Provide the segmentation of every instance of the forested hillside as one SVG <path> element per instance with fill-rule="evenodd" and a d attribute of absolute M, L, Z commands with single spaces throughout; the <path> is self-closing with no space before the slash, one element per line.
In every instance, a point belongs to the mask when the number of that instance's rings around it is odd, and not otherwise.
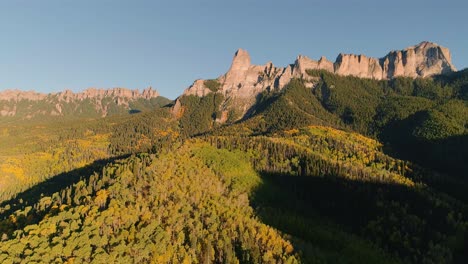
<path fill-rule="evenodd" d="M 223 116 L 225 96 L 215 86 L 207 96 L 184 95 L 177 100 L 178 112 L 171 106 L 133 114 L 89 119 L 77 118 L 58 121 L 11 121 L 0 123 L 0 263 L 34 262 L 55 263 L 89 262 L 156 263 L 465 263 L 468 256 L 468 194 L 468 166 L 468 107 L 467 98 L 468 80 L 466 71 L 423 79 L 398 78 L 380 81 L 308 70 L 308 78 L 315 79 L 312 88 L 305 79 L 294 79 L 281 91 L 265 91 L 257 96 L 255 104 L 244 117 L 231 118 Z"/>
<path fill-rule="evenodd" d="M 147 152 L 152 152 L 165 145 L 167 141 L 178 136 L 178 129 L 176 121 L 172 117 L 167 109 L 162 108 L 156 110 L 130 115 L 116 116 L 100 119 L 83 119 L 79 118 L 53 121 L 31 121 L 7 122 L 0 124 L 1 133 L 0 138 L 0 185 L 2 189 L 0 196 L 0 202 L 11 196 L 51 177 L 90 165 L 95 161 L 124 156 L 134 153 Z"/>

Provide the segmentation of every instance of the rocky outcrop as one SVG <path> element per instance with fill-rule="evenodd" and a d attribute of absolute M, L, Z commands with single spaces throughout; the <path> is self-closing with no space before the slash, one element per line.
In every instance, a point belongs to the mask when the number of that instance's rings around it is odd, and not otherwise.
<path fill-rule="evenodd" d="M 337 59 L 334 65 L 334 73 L 347 76 L 350 75 L 365 78 L 370 78 L 379 80 L 392 78 L 401 76 L 414 78 L 421 77 L 425 77 L 457 71 L 451 62 L 451 58 L 450 51 L 446 48 L 430 42 L 421 42 L 419 45 L 412 46 L 400 51 L 392 51 L 384 57 L 379 59 L 367 57 L 363 55 L 340 54 Z"/>
<path fill-rule="evenodd" d="M 334 63 L 323 57 L 316 61 L 302 55 L 298 56 L 294 63 L 285 67 L 276 67 L 270 62 L 264 65 L 252 65 L 250 57 L 247 51 L 240 49 L 235 53 L 231 66 L 227 73 L 216 79 L 221 85 L 219 92 L 225 95 L 226 99 L 237 104 L 239 110 L 245 114 L 247 110 L 255 101 L 256 96 L 263 91 L 279 90 L 289 83 L 292 78 L 304 78 L 307 86 L 312 87 L 315 80 L 307 74 L 307 70 L 325 70 L 340 75 L 382 80 L 402 76 L 416 78 L 457 71 L 451 62 L 450 51 L 446 48 L 430 42 L 423 42 L 417 45 L 412 46 L 400 51 L 392 51 L 382 58 L 374 58 L 363 55 L 339 54 Z M 204 80 L 197 80 L 184 91 L 184 95 L 205 96 L 212 91 L 205 86 Z"/>
<path fill-rule="evenodd" d="M 252 73 L 251 64 L 251 60 L 250 56 L 247 51 L 243 50 L 244 49 L 239 49 L 235 54 L 230 68 L 224 76 L 224 83 L 228 85 L 235 85 L 235 84 L 243 81 L 247 81 L 246 79 L 249 72 Z M 234 87 L 228 87 L 231 88 L 236 88 Z"/>
<path fill-rule="evenodd" d="M 334 71 L 334 64 L 323 56 L 317 61 L 315 61 L 305 56 L 299 55 L 296 60 L 294 64 L 293 71 L 293 75 L 302 77 L 307 76 L 306 71 L 307 70 L 311 69 L 316 70 L 326 70 L 332 72 Z"/>
<path fill-rule="evenodd" d="M 205 80 L 204 80 L 198 79 L 200 80 L 196 80 L 190 87 L 190 89 L 185 91 L 185 95 L 193 95 L 197 96 L 202 97 L 206 95 L 212 91 L 205 86 Z"/>
<path fill-rule="evenodd" d="M 142 96 L 140 96 L 144 99 L 149 99 L 159 97 L 160 95 L 158 91 L 152 89 L 151 85 L 150 87 L 147 88 L 142 91 Z"/>
<path fill-rule="evenodd" d="M 451 55 L 449 49 L 430 42 L 423 42 L 419 44 L 400 51 L 391 51 L 388 55 L 381 59 L 382 66 L 384 71 L 383 79 L 387 78 L 387 79 L 399 76 L 404 76 L 416 78 L 417 77 L 427 77 L 433 75 L 452 72 L 457 70 L 451 63 Z"/>
<path fill-rule="evenodd" d="M 350 75 L 358 77 L 365 78 L 377 79 L 379 80 L 383 78 L 383 72 L 378 59 L 372 58 L 367 57 L 363 55 L 351 55 L 339 54 L 334 65 L 334 73 L 346 76 Z"/>

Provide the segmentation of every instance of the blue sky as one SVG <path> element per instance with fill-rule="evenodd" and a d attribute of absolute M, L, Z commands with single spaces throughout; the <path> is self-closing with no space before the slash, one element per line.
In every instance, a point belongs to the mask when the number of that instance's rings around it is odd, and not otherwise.
<path fill-rule="evenodd" d="M 390 51 L 404 48 L 428 40 L 450 48 L 455 66 L 459 69 L 468 68 L 468 29 L 467 25 L 468 1 L 423 1 L 415 0 L 371 1 L 364 0 L 336 1 L 330 0 L 314 1 L 276 0 L 264 1 L 255 0 L 219 1 L 137 1 L 71 0 L 43 1 L 0 0 L 0 90 L 15 88 L 45 92 L 54 92 L 66 89 L 80 91 L 90 87 L 106 88 L 121 87 L 142 89 L 148 86 L 158 89 L 161 94 L 172 99 L 176 97 L 197 78 L 215 78 L 227 71 L 235 51 L 239 48 L 248 49 L 253 63 L 262 64 L 271 61 L 280 67 L 294 62 L 298 53 L 316 59 L 323 55 L 333 61 L 340 52 L 382 57 Z"/>

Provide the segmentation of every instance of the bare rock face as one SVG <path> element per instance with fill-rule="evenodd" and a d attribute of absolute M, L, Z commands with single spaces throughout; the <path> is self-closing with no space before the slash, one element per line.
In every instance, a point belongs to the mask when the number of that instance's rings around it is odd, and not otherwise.
<path fill-rule="evenodd" d="M 247 51 L 240 49 L 235 53 L 235 54 L 230 68 L 226 74 L 225 73 L 224 83 L 227 85 L 231 85 L 235 86 L 236 84 L 241 82 L 245 80 L 247 76 L 249 69 L 251 65 L 251 61 L 250 56 Z M 232 86 L 228 88 L 236 88 Z"/>
<path fill-rule="evenodd" d="M 457 70 L 451 63 L 451 55 L 449 49 L 430 42 L 423 42 L 417 45 L 409 47 L 401 51 L 393 51 L 383 58 L 382 57 L 384 73 L 383 79 L 388 79 L 399 76 L 414 77 L 412 78 L 421 77 L 427 77 L 433 75 L 452 72 Z"/>
<path fill-rule="evenodd" d="M 200 80 L 196 80 L 190 87 L 190 89 L 187 89 L 185 93 L 185 95 L 193 95 L 197 96 L 202 97 L 206 95 L 212 91 L 206 87 L 205 84 L 205 80 L 198 79 Z"/>
<path fill-rule="evenodd" d="M 317 61 L 315 61 L 305 56 L 299 55 L 296 60 L 293 67 L 295 76 L 303 76 L 301 77 L 307 76 L 306 71 L 306 70 L 310 69 L 317 70 L 326 70 L 332 72 L 334 71 L 334 64 L 323 56 Z"/>
<path fill-rule="evenodd" d="M 379 63 L 379 60 L 374 58 L 370 58 L 363 55 L 349 55 L 339 54 L 334 65 L 334 72 L 337 74 L 346 76 L 350 75 L 363 78 L 382 79 L 382 69 Z"/>

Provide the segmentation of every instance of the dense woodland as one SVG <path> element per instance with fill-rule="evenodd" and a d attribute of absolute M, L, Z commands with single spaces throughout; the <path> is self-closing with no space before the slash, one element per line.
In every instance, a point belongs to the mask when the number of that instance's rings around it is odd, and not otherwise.
<path fill-rule="evenodd" d="M 315 85 L 306 89 L 305 80 L 295 79 L 281 92 L 263 92 L 248 115 L 237 121 L 219 125 L 220 106 L 224 98 L 218 91 L 219 83 L 213 79 L 205 83 L 214 92 L 204 97 L 186 96 L 180 97 L 181 115 L 174 117 L 169 106 L 130 115 L 117 115 L 105 118 L 70 119 L 52 122 L 48 120 L 22 121 L 8 120 L 0 125 L 0 263 L 80 263 L 84 262 L 161 263 L 465 263 L 468 258 L 468 152 L 468 71 L 462 71 L 449 75 L 423 79 L 398 78 L 384 81 L 339 76 L 323 71 L 308 71 Z"/>

